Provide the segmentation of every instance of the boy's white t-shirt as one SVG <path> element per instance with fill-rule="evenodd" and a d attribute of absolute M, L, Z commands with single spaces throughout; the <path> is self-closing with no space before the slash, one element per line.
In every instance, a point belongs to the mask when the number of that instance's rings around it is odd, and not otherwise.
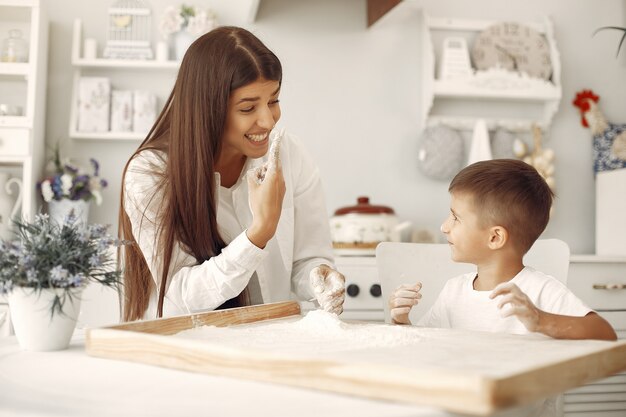
<path fill-rule="evenodd" d="M 454 328 L 478 331 L 498 332 L 518 334 L 526 334 L 530 333 L 519 319 L 514 316 L 503 318 L 500 311 L 497 307 L 501 297 L 488 298 L 492 291 L 478 291 L 473 289 L 473 282 L 477 273 L 469 273 L 448 280 L 431 309 L 418 321 L 417 326 L 448 328 Z M 516 284 L 522 292 L 526 294 L 536 307 L 545 312 L 562 315 L 575 316 L 584 316 L 594 311 L 588 307 L 562 283 L 553 277 L 545 274 L 530 267 L 524 267 L 510 282 Z"/>
<path fill-rule="evenodd" d="M 481 331 L 520 334 L 526 334 L 530 333 L 520 320 L 513 316 L 503 318 L 497 306 L 501 296 L 492 299 L 488 298 L 492 291 L 480 291 L 474 290 L 473 285 L 477 273 L 469 273 L 448 280 L 433 306 L 418 322 L 418 326 L 446 328 L 454 328 Z M 562 283 L 553 277 L 535 270 L 530 267 L 526 267 L 509 281 L 516 284 L 529 298 L 537 308 L 549 313 L 572 316 L 584 316 L 594 311 L 588 307 Z M 526 417 L 553 417 L 557 415 L 557 403 L 562 400 L 558 396 L 548 398 L 544 401 L 538 401 L 531 405 Z"/>

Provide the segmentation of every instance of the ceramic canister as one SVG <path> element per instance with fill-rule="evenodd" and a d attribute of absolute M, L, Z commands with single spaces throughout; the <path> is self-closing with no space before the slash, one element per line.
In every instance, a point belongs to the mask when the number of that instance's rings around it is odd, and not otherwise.
<path fill-rule="evenodd" d="M 349 248 L 368 249 L 374 249 L 381 241 L 399 241 L 400 231 L 411 226 L 408 222 L 400 223 L 393 209 L 386 206 L 370 204 L 368 197 L 358 197 L 356 205 L 341 208 L 335 211 L 335 215 L 330 219 L 331 235 L 334 248 L 339 249 Z"/>

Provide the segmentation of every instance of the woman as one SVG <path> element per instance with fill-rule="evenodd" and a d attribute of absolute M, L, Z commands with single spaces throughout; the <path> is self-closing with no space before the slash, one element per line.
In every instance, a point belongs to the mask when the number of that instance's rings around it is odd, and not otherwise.
<path fill-rule="evenodd" d="M 298 141 L 290 135 L 284 135 L 279 149 L 280 163 L 266 165 L 271 132 L 280 117 L 279 97 L 282 75 L 281 62 L 260 40 L 243 28 L 221 27 L 202 36 L 191 45 L 183 59 L 174 88 L 154 126 L 127 164 L 124 171 L 120 215 L 120 237 L 131 242 L 123 247 L 124 285 L 124 320 L 129 320 L 186 314 L 203 310 L 281 301 L 288 299 L 292 290 L 300 299 L 316 299 L 324 309 L 340 314 L 344 298 L 344 277 L 332 268 L 332 254 L 328 221 L 318 171 Z M 255 175 L 263 169 L 267 169 L 264 180 L 259 184 Z"/>

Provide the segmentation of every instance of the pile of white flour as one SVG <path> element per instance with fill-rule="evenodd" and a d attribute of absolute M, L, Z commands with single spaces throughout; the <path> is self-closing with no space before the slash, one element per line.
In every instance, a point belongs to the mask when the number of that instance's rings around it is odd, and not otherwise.
<path fill-rule="evenodd" d="M 279 346 L 281 351 L 302 351 L 304 347 L 307 352 L 334 352 L 341 351 L 402 346 L 414 344 L 420 340 L 419 329 L 409 326 L 395 326 L 383 324 L 361 323 L 345 323 L 337 315 L 320 310 L 315 310 L 300 318 L 227 327 L 203 326 L 177 333 L 177 337 L 213 341 L 232 346 L 266 350 L 272 350 Z"/>

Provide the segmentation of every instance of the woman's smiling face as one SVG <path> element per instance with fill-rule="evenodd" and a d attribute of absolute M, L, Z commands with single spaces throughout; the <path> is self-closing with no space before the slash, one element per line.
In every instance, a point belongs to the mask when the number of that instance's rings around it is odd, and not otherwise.
<path fill-rule="evenodd" d="M 280 83 L 275 81 L 259 79 L 254 82 L 236 89 L 231 94 L 228 105 L 228 110 L 223 140 L 222 155 L 229 157 L 245 156 L 251 158 L 259 158 L 267 154 L 269 142 L 269 134 L 280 118 L 281 112 L 279 103 Z"/>

